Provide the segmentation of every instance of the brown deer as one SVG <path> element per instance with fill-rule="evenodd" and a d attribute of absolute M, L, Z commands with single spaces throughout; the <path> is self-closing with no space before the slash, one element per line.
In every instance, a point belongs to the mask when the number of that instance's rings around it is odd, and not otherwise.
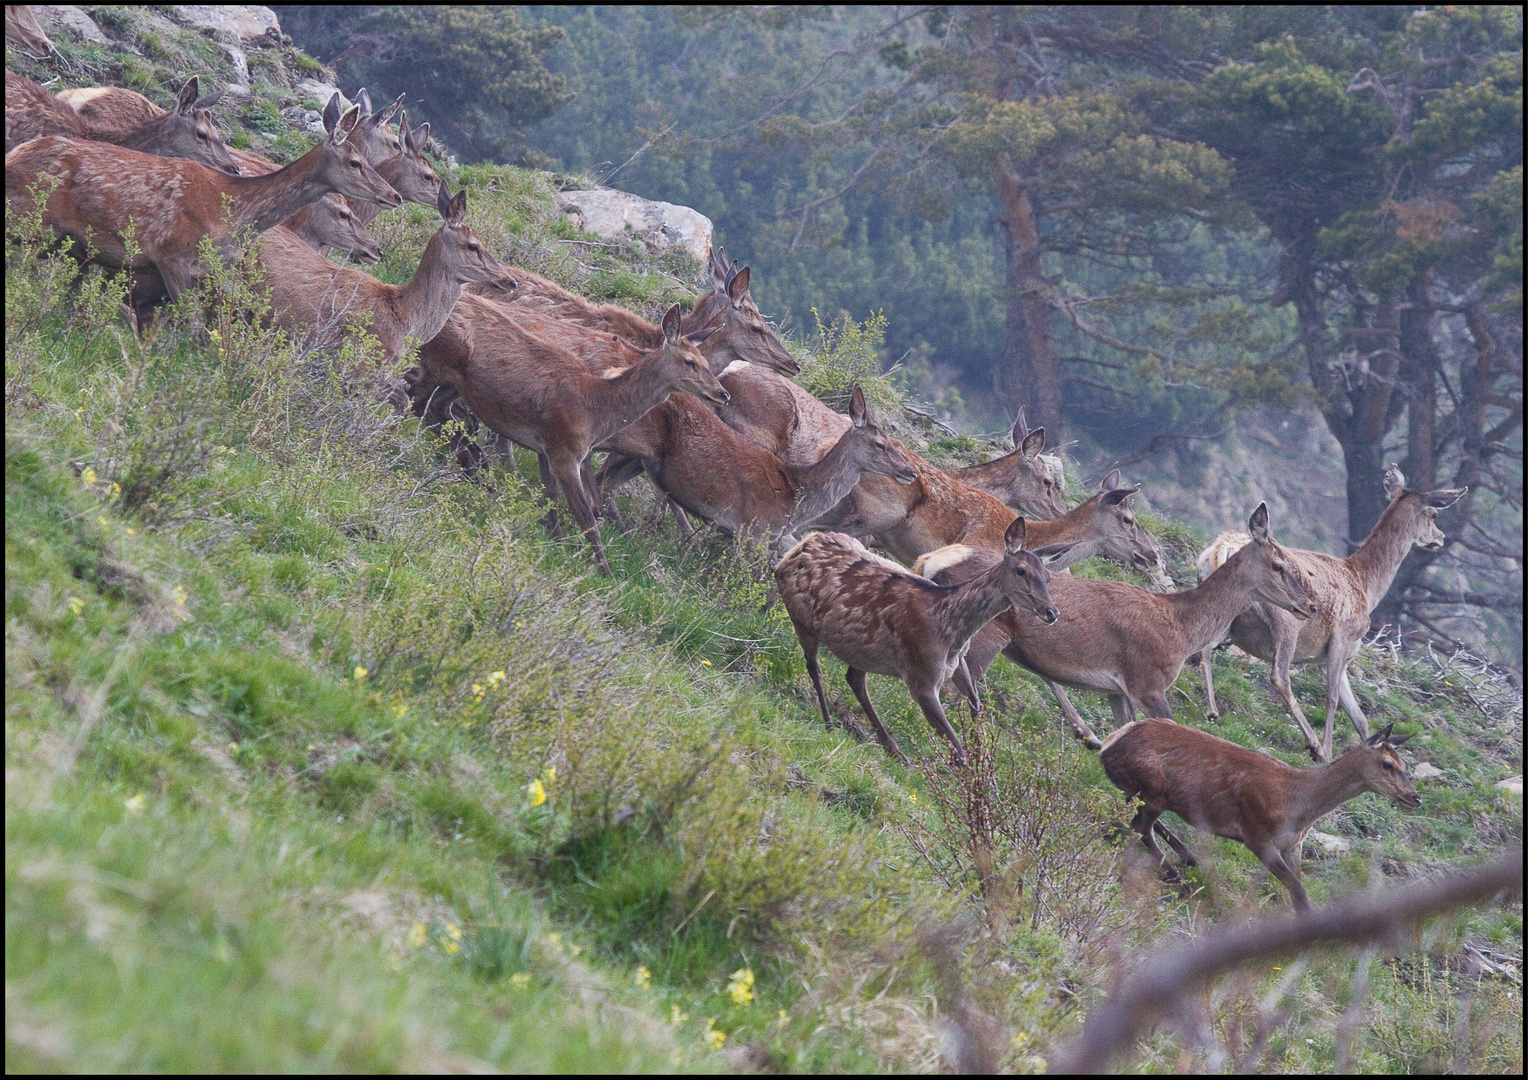
<path fill-rule="evenodd" d="M 291 165 L 262 177 L 231 176 L 192 162 L 159 157 L 100 143 L 53 137 L 32 140 L 6 155 L 5 178 L 8 203 L 23 213 L 34 210 L 32 190 L 41 180 L 58 179 L 43 211 L 43 223 L 80 244 L 89 244 L 102 264 L 120 269 L 127 259 L 124 235 L 132 228 L 142 263 L 154 265 L 172 299 L 188 290 L 200 274 L 197 246 L 210 235 L 226 257 L 241 226 L 262 233 L 332 190 L 359 200 L 401 205 L 401 198 L 346 140 L 359 116 L 353 108 L 337 125 L 335 131 Z"/>
<path fill-rule="evenodd" d="M 1135 721 L 1110 734 L 1102 744 L 1101 760 L 1108 778 L 1129 798 L 1139 796 L 1143 804 L 1130 824 L 1159 863 L 1166 861 L 1151 834 L 1158 818 L 1169 809 L 1197 829 L 1243 843 L 1287 887 L 1297 913 L 1311 908 L 1299 874 L 1303 838 L 1317 819 L 1365 792 L 1375 793 L 1402 807 L 1416 808 L 1422 804 L 1397 751 L 1411 736 L 1392 737 L 1390 724 L 1328 765 L 1302 770 L 1221 738 L 1159 718 Z M 1197 864 L 1194 853 L 1170 833 L 1164 834 L 1186 864 Z"/>
<path fill-rule="evenodd" d="M 869 416 L 862 390 L 856 386 L 851 396 L 851 426 L 819 462 L 802 467 L 788 465 L 767 450 L 746 441 L 721 422 L 709 407 L 689 395 L 677 394 L 599 446 L 625 459 L 640 461 L 658 488 L 686 510 L 728 532 L 740 532 L 769 541 L 780 550 L 795 543 L 801 531 L 842 498 L 864 472 L 874 472 L 907 484 L 915 477 L 912 468 Z M 603 480 L 613 465 L 609 459 L 594 492 L 603 500 Z"/>
<path fill-rule="evenodd" d="M 956 761 L 965 763 L 965 749 L 942 709 L 939 690 L 961 667 L 971 636 L 998 613 L 1014 605 L 1049 623 L 1059 615 L 1046 586 L 1051 577 L 1043 562 L 1051 550 L 1026 551 L 1025 519 L 1018 517 L 1006 529 L 1004 554 L 982 573 L 958 585 L 937 585 L 870 551 L 850 536 L 816 532 L 795 546 L 775 567 L 776 584 L 797 633 L 825 722 L 832 727 L 816 653 L 822 645 L 847 665 L 846 679 L 887 752 L 904 763 L 907 759 L 878 716 L 866 690 L 866 673 L 899 676 L 933 728 L 951 743 Z M 970 698 L 973 711 L 980 706 L 973 693 Z"/>
<path fill-rule="evenodd" d="M 967 659 L 970 674 L 977 681 L 1000 652 L 1049 683 L 1076 735 L 1091 747 L 1098 740 L 1057 687 L 1066 686 L 1107 693 L 1118 725 L 1131 721 L 1137 708 L 1148 714 L 1172 717 L 1166 693 L 1188 657 L 1221 639 L 1234 618 L 1257 601 L 1276 605 L 1303 619 L 1315 613 L 1299 567 L 1271 536 L 1266 505 L 1260 503 L 1248 522 L 1252 542 L 1197 588 L 1173 593 L 1152 593 L 1123 582 L 1095 581 L 1058 573 L 1050 581 L 1053 595 L 1066 616 L 1052 626 L 1015 611 L 1005 612 L 974 637 Z M 932 553 L 917 565 L 935 582 L 956 583 L 989 569 L 999 554 L 983 547 Z"/>
<path fill-rule="evenodd" d="M 947 470 L 954 477 L 973 487 L 991 494 L 1010 508 L 1041 520 L 1055 520 L 1067 511 L 1050 468 L 1040 457 L 1045 445 L 1045 428 L 1028 429 L 1022 405 L 1012 429 L 1014 452 L 981 463 Z"/>
<path fill-rule="evenodd" d="M 33 59 L 41 60 L 56 52 L 56 47 L 43 30 L 30 6 L 20 5 L 5 5 L 5 37 L 7 42 Z"/>
<path fill-rule="evenodd" d="M 360 261 L 374 263 L 381 259 L 381 249 L 375 238 L 357 219 L 344 196 L 332 192 L 318 201 L 303 208 L 284 221 L 282 225 L 303 240 L 310 248 L 324 255 L 335 249 L 341 250 Z M 230 149 L 242 175 L 265 175 L 279 170 L 281 166 L 260 154 L 244 149 Z"/>
<path fill-rule="evenodd" d="M 199 100 L 199 81 L 196 75 L 187 80 L 180 92 L 174 110 L 167 112 L 145 101 L 155 112 L 131 123 L 116 124 L 84 116 L 28 78 L 6 70 L 6 152 L 28 140 L 51 135 L 104 142 L 159 156 L 191 160 L 225 172 L 238 173 L 239 169 L 222 140 L 210 110 L 223 97 L 223 91 Z"/>
<path fill-rule="evenodd" d="M 681 334 L 680 310 L 676 304 L 663 317 L 664 340 L 628 368 L 600 377 L 569 352 L 524 330 L 505 312 L 505 306 L 464 294 L 439 335 L 422 347 L 413 386 L 416 413 L 425 414 L 434 387 L 454 387 L 473 414 L 493 431 L 537 452 L 543 482 L 554 507 L 559 485 L 603 572 L 611 575 L 582 469 L 593 449 L 679 389 L 724 404 L 727 396 L 692 343 Z M 555 527 L 555 508 L 548 522 Z"/>
<path fill-rule="evenodd" d="M 399 131 L 395 136 L 384 120 L 380 125 L 364 120 L 369 137 L 362 150 L 381 176 L 407 201 L 423 205 L 434 205 L 434 198 L 441 179 L 423 152 L 429 138 L 429 123 L 421 124 L 418 129 L 411 128 L 405 110 L 401 115 Z M 374 203 L 355 207 L 359 224 L 368 225 L 381 212 L 382 207 Z M 373 156 L 393 144 L 399 145 L 400 150 L 375 161 Z M 391 115 L 391 110 L 384 110 L 383 117 Z"/>
<path fill-rule="evenodd" d="M 300 341 L 330 347 L 352 330 L 362 312 L 371 315 L 369 330 L 378 338 L 388 364 L 399 359 L 410 341 L 425 342 L 435 338 L 447 321 L 466 282 L 483 283 L 508 296 L 517 283 L 490 255 L 474 230 L 465 223 L 466 191 L 452 197 L 443 180 L 438 183 L 437 205 L 444 223 L 429 240 L 411 281 L 401 286 L 390 285 L 360 271 L 339 266 L 317 254 L 288 230 L 275 228 L 261 237 L 261 259 L 267 269 L 266 281 L 276 322 Z"/>
<path fill-rule="evenodd" d="M 1289 549 L 1290 556 L 1301 567 L 1317 611 L 1304 623 L 1260 602 L 1230 624 L 1230 640 L 1246 652 L 1272 663 L 1271 681 L 1299 727 L 1311 754 L 1319 761 L 1330 761 L 1333 753 L 1333 723 L 1339 702 L 1362 739 L 1368 736 L 1368 721 L 1349 682 L 1347 669 L 1370 625 L 1370 615 L 1389 589 L 1401 563 L 1414 545 L 1436 551 L 1447 539 L 1435 523 L 1438 512 L 1459 500 L 1468 489 L 1443 489 L 1427 492 L 1407 490 L 1401 469 L 1391 463 L 1383 477 L 1389 504 L 1361 546 L 1345 559 L 1303 549 Z M 1327 690 L 1325 734 L 1318 740 L 1294 695 L 1290 679 L 1290 665 L 1320 662 L 1325 666 Z M 1251 539 L 1241 532 L 1224 533 L 1200 555 L 1199 570 L 1203 579 Z M 1219 716 L 1210 668 L 1209 649 L 1200 654 L 1210 717 Z"/>

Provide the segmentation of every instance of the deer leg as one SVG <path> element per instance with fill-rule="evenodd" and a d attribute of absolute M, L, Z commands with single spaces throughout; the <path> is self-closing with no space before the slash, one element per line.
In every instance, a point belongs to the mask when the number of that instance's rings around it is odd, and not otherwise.
<path fill-rule="evenodd" d="M 544 453 L 537 452 L 538 470 L 550 504 L 547 514 L 543 517 L 543 523 L 554 538 L 560 540 L 563 536 L 556 507 L 559 485 L 548 458 Z"/>
<path fill-rule="evenodd" d="M 572 514 L 594 551 L 597 563 L 606 577 L 613 577 L 603 545 L 594 511 L 594 505 L 583 483 L 581 460 L 563 457 L 550 463 L 553 473 L 560 483 Z"/>
<path fill-rule="evenodd" d="M 947 718 L 938 694 L 938 687 L 913 687 L 909 685 L 913 697 L 934 729 L 946 738 L 953 747 L 955 760 L 959 764 L 964 765 L 967 760 L 966 751 L 957 734 Z"/>
<path fill-rule="evenodd" d="M 810 637 L 797 626 L 797 635 L 805 657 L 807 669 L 815 690 L 826 726 L 831 732 L 832 722 L 827 705 L 818 658 L 818 643 L 815 637 Z"/>
<path fill-rule="evenodd" d="M 1214 649 L 1208 647 L 1200 651 L 1200 666 L 1205 685 L 1206 699 L 1206 718 L 1212 720 L 1219 720 L 1220 710 L 1214 692 L 1212 670 L 1212 658 Z"/>
<path fill-rule="evenodd" d="M 1289 890 L 1293 905 L 1297 913 L 1305 913 L 1311 909 L 1307 893 L 1301 881 L 1298 863 L 1292 868 L 1282 853 L 1271 846 L 1260 851 L 1253 851 L 1259 859 L 1285 886 Z"/>
<path fill-rule="evenodd" d="M 1333 753 L 1333 734 L 1335 717 L 1339 703 L 1343 673 L 1342 668 L 1346 665 L 1335 665 L 1329 660 L 1327 670 L 1326 716 L 1322 747 L 1323 760 L 1331 761 Z"/>
<path fill-rule="evenodd" d="M 1153 835 L 1153 828 L 1160 816 L 1160 812 L 1152 812 L 1143 805 L 1137 812 L 1129 827 L 1140 834 L 1143 844 L 1156 860 L 1159 866 L 1164 864 L 1168 861 L 1165 855 L 1157 845 Z"/>
<path fill-rule="evenodd" d="M 1360 738 L 1366 740 L 1369 736 L 1369 723 L 1351 686 L 1346 669 L 1340 677 L 1339 696 L 1340 703 L 1351 719 Z"/>
<path fill-rule="evenodd" d="M 975 681 L 963 656 L 952 677 L 952 681 L 960 693 L 965 696 L 970 705 L 973 715 L 980 715 L 980 702 Z"/>
<path fill-rule="evenodd" d="M 1158 819 L 1154 824 L 1154 828 L 1169 844 L 1185 865 L 1198 866 L 1198 859 L 1192 849 Z"/>
<path fill-rule="evenodd" d="M 1288 635 L 1280 633 L 1281 626 L 1279 620 L 1273 620 L 1275 638 L 1275 653 L 1270 678 L 1276 690 L 1299 727 L 1309 752 L 1317 761 L 1330 761 L 1329 738 L 1327 750 L 1323 751 L 1322 745 L 1303 713 L 1294 695 L 1290 678 L 1290 667 L 1298 634 L 1296 629 L 1295 641 L 1288 639 Z"/>
<path fill-rule="evenodd" d="M 846 680 L 851 689 L 871 722 L 878 739 L 889 754 L 902 763 L 907 765 L 908 760 L 894 739 L 884 726 L 872 704 L 866 688 L 866 672 L 851 666 L 846 669 Z"/>
<path fill-rule="evenodd" d="M 687 541 L 694 537 L 695 530 L 685 510 L 674 500 L 660 491 L 658 497 L 661 504 L 666 504 L 671 511 L 677 524 L 683 539 Z"/>
<path fill-rule="evenodd" d="M 1058 683 L 1046 679 L 1047 684 L 1055 697 L 1064 716 L 1071 726 L 1076 736 L 1088 749 L 1097 749 L 1101 747 L 1101 742 L 1089 727 L 1068 697 L 1064 688 Z"/>

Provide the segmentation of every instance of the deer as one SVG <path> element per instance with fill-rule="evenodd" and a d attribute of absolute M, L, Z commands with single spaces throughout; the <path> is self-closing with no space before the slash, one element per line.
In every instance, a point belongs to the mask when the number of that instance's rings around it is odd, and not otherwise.
<path fill-rule="evenodd" d="M 877 715 L 866 688 L 866 673 L 900 676 L 931 726 L 950 743 L 956 763 L 965 764 L 967 752 L 940 704 L 940 689 L 963 664 L 972 635 L 1000 612 L 1015 606 L 1050 624 L 1060 616 L 1046 585 L 1052 578 L 1044 563 L 1054 549 L 1026 550 L 1026 521 L 1018 516 L 1004 532 L 1004 552 L 989 568 L 957 585 L 939 585 L 871 552 L 850 536 L 829 532 L 813 533 L 790 550 L 774 569 L 777 589 L 796 631 L 825 723 L 832 727 L 817 657 L 821 645 L 847 665 L 846 680 L 888 754 L 905 763 L 907 758 Z M 973 691 L 967 694 L 974 712 L 981 706 Z"/>
<path fill-rule="evenodd" d="M 303 208 L 284 221 L 282 225 L 300 238 L 312 249 L 325 256 L 335 248 L 362 262 L 375 263 L 381 260 L 381 249 L 376 239 L 357 219 L 344 196 L 331 192 L 318 201 Z M 265 175 L 279 170 L 281 166 L 260 154 L 244 149 L 232 149 L 231 153 L 242 175 Z"/>
<path fill-rule="evenodd" d="M 910 465 L 870 417 L 862 389 L 856 386 L 851 395 L 851 426 L 819 462 L 804 467 L 789 465 L 767 450 L 749 443 L 723 424 L 705 404 L 686 394 L 675 394 L 639 420 L 622 429 L 599 447 L 623 459 L 639 461 L 660 491 L 685 510 L 725 530 L 766 540 L 779 552 L 796 543 L 801 531 L 842 498 L 864 472 L 873 472 L 907 484 L 916 476 Z M 603 480 L 613 465 L 609 459 L 595 484 L 595 495 L 604 500 Z"/>
<path fill-rule="evenodd" d="M 670 308 L 662 320 L 663 340 L 629 367 L 600 376 L 567 351 L 524 330 L 505 312 L 505 306 L 469 294 L 462 296 L 441 332 L 421 348 L 419 367 L 412 380 L 415 412 L 425 415 L 433 389 L 444 385 L 455 389 L 473 414 L 494 432 L 536 452 L 542 480 L 552 504 L 547 523 L 556 530 L 556 496 L 560 487 L 605 576 L 612 576 L 582 469 L 592 450 L 679 389 L 720 405 L 728 398 L 691 340 L 682 334 L 679 305 Z"/>
<path fill-rule="evenodd" d="M 1400 807 L 1415 808 L 1422 804 L 1397 749 L 1412 736 L 1392 736 L 1393 724 L 1365 739 L 1329 764 L 1302 770 L 1219 737 L 1159 718 L 1137 720 L 1109 734 L 1101 746 L 1101 761 L 1109 780 L 1130 799 L 1138 796 L 1142 803 L 1130 825 L 1160 865 L 1166 860 L 1151 834 L 1158 818 L 1169 809 L 1197 829 L 1244 844 L 1288 890 L 1296 913 L 1307 913 L 1311 906 L 1299 872 L 1303 838 L 1317 819 L 1362 794 L 1372 792 Z M 1169 832 L 1162 830 L 1177 854 L 1189 865 L 1198 864 L 1194 852 Z"/>
<path fill-rule="evenodd" d="M 1350 683 L 1346 670 L 1370 627 L 1370 615 L 1386 594 L 1401 564 L 1413 545 L 1436 551 L 1447 539 L 1435 522 L 1438 513 L 1463 497 L 1469 489 L 1407 490 L 1402 470 L 1390 463 L 1382 479 L 1389 503 L 1363 543 L 1346 559 L 1303 549 L 1289 549 L 1290 556 L 1302 568 L 1317 610 L 1312 618 L 1301 623 L 1261 602 L 1232 621 L 1229 640 L 1248 653 L 1272 664 L 1271 682 L 1298 725 L 1311 755 L 1318 761 L 1331 761 L 1335 713 L 1339 702 L 1362 740 L 1369 736 L 1368 721 Z M 1290 679 L 1290 665 L 1317 662 L 1324 664 L 1327 690 L 1325 731 L 1319 741 L 1295 698 Z M 1218 537 L 1198 559 L 1201 578 L 1209 575 L 1250 540 L 1245 533 L 1227 532 Z M 1221 714 L 1214 695 L 1209 649 L 1201 653 L 1200 664 L 1205 680 L 1209 717 Z"/>
<path fill-rule="evenodd" d="M 5 35 L 7 42 L 33 59 L 42 60 L 55 53 L 56 47 L 43 30 L 30 6 L 20 5 L 6 5 L 4 13 Z"/>
<path fill-rule="evenodd" d="M 1011 509 L 1041 520 L 1053 520 L 1063 516 L 1067 511 L 1050 468 L 1040 456 L 1045 446 L 1045 430 L 1043 426 L 1031 431 L 1027 425 L 1022 405 L 1011 430 L 1014 452 L 984 462 L 946 470 L 956 479 L 994 496 Z"/>
<path fill-rule="evenodd" d="M 199 100 L 199 77 L 191 76 L 180 90 L 174 110 L 168 112 L 150 104 L 155 113 L 130 123 L 113 124 L 84 117 L 31 79 L 6 70 L 6 149 L 8 153 L 26 141 L 50 135 L 103 142 L 158 156 L 195 161 L 211 168 L 237 174 L 240 170 L 221 139 L 210 109 L 223 98 L 223 90 Z"/>
<path fill-rule="evenodd" d="M 1284 608 L 1299 620 L 1316 613 L 1298 564 L 1271 535 L 1267 505 L 1260 503 L 1248 520 L 1252 541 L 1196 589 L 1156 594 L 1126 583 L 1089 580 L 1058 573 L 1051 580 L 1052 593 L 1066 614 L 1060 624 L 1043 624 L 1019 611 L 1004 612 L 974 637 L 966 664 L 973 680 L 978 680 L 1000 652 L 1048 682 L 1076 736 L 1092 749 L 1100 742 L 1060 689 L 1065 686 L 1107 693 L 1118 727 L 1134 719 L 1137 707 L 1150 716 L 1173 716 L 1166 694 L 1188 657 L 1221 639 L 1234 618 L 1258 601 Z M 990 549 L 962 547 L 932 552 L 914 568 L 938 583 L 965 581 L 989 568 L 999 555 Z"/>
<path fill-rule="evenodd" d="M 379 114 L 381 122 L 367 116 L 363 121 L 366 137 L 362 145 L 363 153 L 376 170 L 406 201 L 428 206 L 434 205 L 436 191 L 441 179 L 423 152 L 429 141 L 429 122 L 423 123 L 417 129 L 410 127 L 406 110 L 401 112 L 399 130 L 395 136 L 386 123 L 393 106 Z M 384 208 L 373 202 L 355 207 L 358 223 L 368 226 Z M 391 145 L 399 149 L 392 154 L 383 154 Z M 330 113 L 326 108 L 326 128 Z M 363 90 L 357 97 L 366 95 Z"/>
<path fill-rule="evenodd" d="M 426 342 L 438 336 L 467 283 L 482 283 L 508 296 L 517 285 L 512 276 L 488 254 L 476 232 L 465 223 L 466 191 L 451 195 L 444 181 L 438 182 L 437 208 L 444 223 L 430 238 L 411 281 L 401 286 L 390 285 L 360 271 L 340 266 L 322 257 L 287 229 L 272 229 L 260 238 L 260 257 L 267 270 L 265 282 L 276 323 L 298 338 L 329 346 L 349 331 L 361 313 L 370 313 L 370 332 L 378 338 L 386 364 L 396 362 L 411 342 Z"/>
<path fill-rule="evenodd" d="M 402 200 L 347 140 L 359 118 L 353 107 L 318 145 L 289 166 L 268 175 L 251 177 L 233 176 L 187 161 L 163 158 L 105 144 L 58 137 L 36 138 L 5 155 L 6 195 L 11 206 L 23 213 L 34 211 L 32 190 L 41 180 L 58 179 L 42 211 L 43 224 L 80 245 L 93 247 L 96 259 L 110 268 L 121 269 L 128 260 L 124 236 L 131 228 L 140 252 L 134 265 L 152 264 L 173 300 L 189 290 L 199 275 L 198 244 L 210 236 L 226 258 L 243 226 L 262 233 L 332 191 L 361 200 L 399 206 Z"/>

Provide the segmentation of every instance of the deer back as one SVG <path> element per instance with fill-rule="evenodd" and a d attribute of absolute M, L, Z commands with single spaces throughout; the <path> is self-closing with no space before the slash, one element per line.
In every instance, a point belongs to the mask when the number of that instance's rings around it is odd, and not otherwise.
<path fill-rule="evenodd" d="M 7 153 L 29 140 L 51 135 L 78 138 L 89 138 L 86 126 L 80 117 L 39 84 L 25 76 L 7 69 L 5 73 L 5 148 Z"/>
<path fill-rule="evenodd" d="M 718 412 L 722 420 L 745 438 L 768 449 L 792 465 L 805 466 L 818 462 L 852 425 L 848 418 L 837 413 L 798 385 L 775 372 L 754 364 L 734 363 L 722 371 L 721 380 L 733 400 Z"/>

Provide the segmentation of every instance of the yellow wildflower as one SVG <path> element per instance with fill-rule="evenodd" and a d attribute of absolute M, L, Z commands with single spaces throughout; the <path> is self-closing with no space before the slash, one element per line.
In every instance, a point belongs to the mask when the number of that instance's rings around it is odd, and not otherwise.
<path fill-rule="evenodd" d="M 517 989 L 525 989 L 529 986 L 531 979 L 530 974 L 523 972 L 518 972 L 510 976 L 510 981 L 513 987 Z"/>
<path fill-rule="evenodd" d="M 634 977 L 634 981 L 638 988 L 644 990 L 650 989 L 651 985 L 651 972 L 643 965 L 639 965 Z"/>
<path fill-rule="evenodd" d="M 397 706 L 395 710 L 395 716 L 400 719 L 405 715 L 408 710 L 408 706 L 407 703 L 402 703 Z"/>
<path fill-rule="evenodd" d="M 909 792 L 908 798 L 911 803 L 916 804 L 917 800 L 917 792 Z"/>
<path fill-rule="evenodd" d="M 79 615 L 83 610 L 85 606 L 85 601 L 79 597 L 70 597 L 68 603 L 71 610 L 75 615 Z"/>
<path fill-rule="evenodd" d="M 97 481 L 97 475 L 93 467 L 87 465 L 83 469 L 80 475 L 83 483 L 87 485 L 94 485 Z"/>
<path fill-rule="evenodd" d="M 427 935 L 425 925 L 421 922 L 416 922 L 411 929 L 408 936 L 407 942 L 410 948 L 415 949 L 422 947 L 425 942 Z"/>
<path fill-rule="evenodd" d="M 779 1010 L 776 1025 L 778 1027 L 783 1027 L 789 1022 L 790 1018 L 787 1012 L 783 1008 Z"/>
<path fill-rule="evenodd" d="M 688 1014 L 682 1012 L 677 1004 L 671 1004 L 671 1010 L 670 1023 L 675 1026 L 684 1022 L 689 1018 Z"/>
<path fill-rule="evenodd" d="M 568 950 L 571 956 L 576 957 L 580 955 L 582 951 L 582 946 L 575 944 L 570 944 Z"/>
<path fill-rule="evenodd" d="M 146 799 L 143 793 L 139 793 L 124 801 L 124 806 L 129 813 L 136 815 L 141 814 L 145 808 L 146 804 Z"/>
<path fill-rule="evenodd" d="M 557 932 L 553 932 L 548 934 L 545 939 L 548 945 L 558 952 L 562 952 L 561 934 Z"/>
<path fill-rule="evenodd" d="M 534 779 L 527 787 L 528 800 L 531 807 L 538 807 L 544 804 L 547 798 L 545 789 L 540 779 Z"/>
<path fill-rule="evenodd" d="M 755 978 L 750 968 L 744 967 L 732 973 L 727 989 L 728 994 L 735 1005 L 744 1006 L 752 1003 L 754 997 L 753 988 Z"/>
<path fill-rule="evenodd" d="M 444 951 L 449 955 L 453 954 L 460 948 L 459 943 L 463 933 L 458 926 L 451 922 L 446 922 L 444 931 L 440 936 L 440 943 Z"/>
<path fill-rule="evenodd" d="M 361 682 L 367 677 L 369 673 L 368 669 L 363 666 L 358 665 L 354 668 L 353 677 L 356 682 Z"/>
<path fill-rule="evenodd" d="M 705 1031 L 703 1033 L 703 1039 L 711 1050 L 720 1050 L 727 1038 L 727 1033 L 714 1027 L 714 1022 L 712 1018 L 707 1018 Z"/>
<path fill-rule="evenodd" d="M 127 535 L 131 536 L 135 535 L 135 530 L 133 527 L 129 526 L 124 530 Z"/>
<path fill-rule="evenodd" d="M 228 752 L 231 754 L 236 755 L 240 752 L 241 748 L 240 744 L 237 741 L 229 743 L 228 748 Z"/>
<path fill-rule="evenodd" d="M 98 515 L 98 524 L 104 527 L 109 527 L 110 523 L 106 517 L 102 515 Z"/>
<path fill-rule="evenodd" d="M 506 671 L 501 669 L 490 674 L 487 678 L 487 685 L 490 687 L 495 687 L 506 678 Z"/>
<path fill-rule="evenodd" d="M 1021 1031 L 1013 1036 L 1011 1043 L 1017 1049 L 1021 1049 L 1028 1044 L 1030 1037 L 1028 1033 Z"/>
<path fill-rule="evenodd" d="M 207 332 L 210 339 L 216 342 L 221 342 L 221 336 L 219 330 L 215 328 L 209 328 Z"/>
<path fill-rule="evenodd" d="M 699 661 L 703 666 L 710 667 L 712 666 L 711 662 L 707 659 L 703 658 Z"/>
<path fill-rule="evenodd" d="M 474 683 L 472 686 L 473 701 L 478 702 L 482 702 L 485 693 L 485 689 L 482 684 Z"/>
<path fill-rule="evenodd" d="M 121 488 L 119 482 L 113 481 L 110 488 L 110 500 L 114 501 L 120 498 L 121 494 Z"/>
<path fill-rule="evenodd" d="M 187 600 L 187 594 L 182 585 L 176 585 L 172 592 L 172 598 L 175 604 L 179 607 L 184 607 Z"/>
<path fill-rule="evenodd" d="M 554 782 L 556 779 L 557 771 L 555 766 L 548 766 L 545 771 L 545 775 L 548 783 Z"/>

